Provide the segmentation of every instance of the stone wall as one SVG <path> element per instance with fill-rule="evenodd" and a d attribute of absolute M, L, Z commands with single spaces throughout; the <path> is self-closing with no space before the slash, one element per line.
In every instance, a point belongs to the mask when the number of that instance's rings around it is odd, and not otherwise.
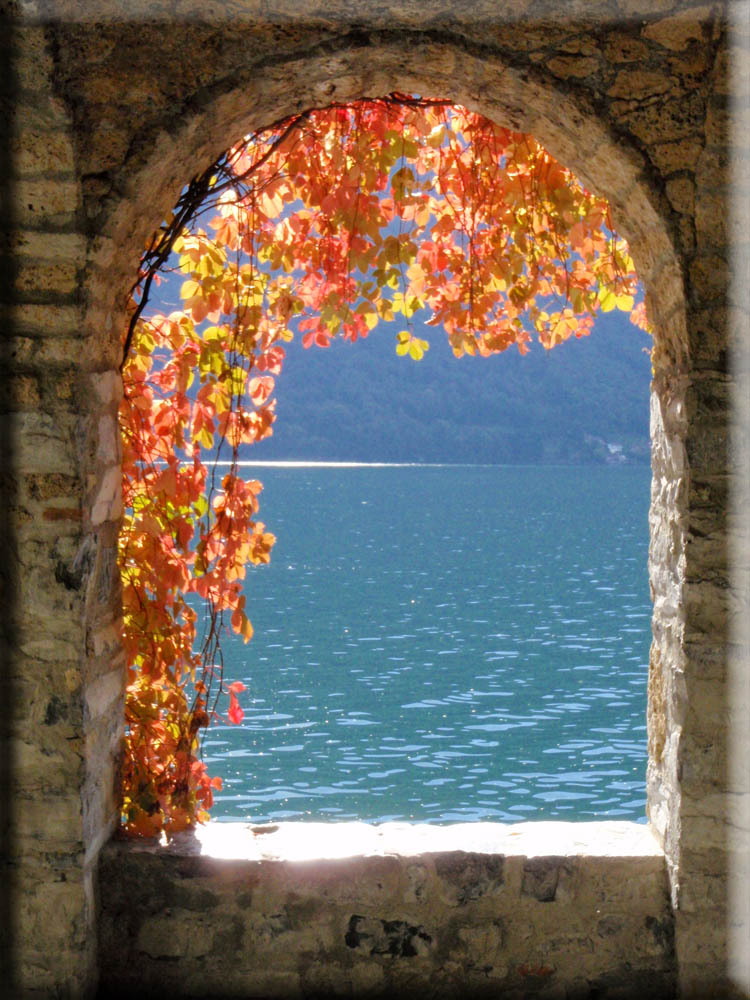
<path fill-rule="evenodd" d="M 101 954 L 102 995 L 255 997 L 384 996 L 391 998 L 560 998 L 672 998 L 675 982 L 673 923 L 664 855 L 648 828 L 630 823 L 459 824 L 452 827 L 300 823 L 253 830 L 238 824 L 218 824 L 199 839 L 180 836 L 168 849 L 112 844 L 103 853 L 101 876 L 112 888 L 103 895 Z"/>
<path fill-rule="evenodd" d="M 99 855 L 116 822 L 113 787 L 122 712 L 123 663 L 118 641 L 115 547 L 120 512 L 116 407 L 121 389 L 117 370 L 127 297 L 145 239 L 170 209 L 183 183 L 241 134 L 300 108 L 395 90 L 443 94 L 535 136 L 612 204 L 618 227 L 629 240 L 656 326 L 652 410 L 653 466 L 650 572 L 655 606 L 649 690 L 649 816 L 667 858 L 682 995 L 730 995 L 728 943 L 727 912 L 729 803 L 745 802 L 747 774 L 730 755 L 730 736 L 742 722 L 742 703 L 728 701 L 744 691 L 747 659 L 741 631 L 746 563 L 732 554 L 745 553 L 736 503 L 744 465 L 729 445 L 730 401 L 738 386 L 728 361 L 747 326 L 739 292 L 729 299 L 728 203 L 731 159 L 748 155 L 730 102 L 728 13 L 747 13 L 744 3 L 629 0 L 560 4 L 551 0 L 479 0 L 460 13 L 447 0 L 331 1 L 323 9 L 301 2 L 162 0 L 139 3 L 8 1 L 0 44 L 13 69 L 1 104 L 7 119 L 4 300 L 14 302 L 3 327 L 4 629 L 3 719 L 7 909 L 10 976 L 19 995 L 83 996 L 98 978 L 96 873 Z M 747 45 L 747 36 L 736 30 L 733 45 Z"/>

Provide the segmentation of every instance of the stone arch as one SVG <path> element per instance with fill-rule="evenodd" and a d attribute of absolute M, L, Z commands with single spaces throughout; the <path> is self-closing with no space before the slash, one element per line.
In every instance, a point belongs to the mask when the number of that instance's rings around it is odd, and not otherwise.
<path fill-rule="evenodd" d="M 105 198 L 96 184 L 83 197 L 103 224 L 89 254 L 87 301 L 93 307 L 123 308 L 117 299 L 133 280 L 133 266 L 150 231 L 170 212 L 182 185 L 242 135 L 308 107 L 398 91 L 441 94 L 513 129 L 530 133 L 593 190 L 609 199 L 618 228 L 628 240 L 639 274 L 645 284 L 658 334 L 659 366 L 685 366 L 687 350 L 681 271 L 672 241 L 669 202 L 652 178 L 648 160 L 635 143 L 624 139 L 580 94 L 574 97 L 541 69 L 518 69 L 484 52 L 478 55 L 459 39 L 438 43 L 420 34 L 401 33 L 396 40 L 386 32 L 363 37 L 345 37 L 338 45 L 270 64 L 260 80 L 240 71 L 219 78 L 192 98 L 189 112 L 140 130 L 132 154 L 122 162 Z M 107 301 L 101 301 L 102 274 L 107 273 Z M 101 341 L 101 326 L 90 331 Z M 89 310 L 94 325 L 100 313 Z"/>
<path fill-rule="evenodd" d="M 267 63 L 261 76 L 255 66 L 208 78 L 201 88 L 183 95 L 179 107 L 132 123 L 105 183 L 95 170 L 83 176 L 83 213 L 92 221 L 85 280 L 85 363 L 94 375 L 97 392 L 91 397 L 83 475 L 89 486 L 84 521 L 93 568 L 87 608 L 86 633 L 94 634 L 104 609 L 117 607 L 116 576 L 113 571 L 118 513 L 116 463 L 101 442 L 112 435 L 118 397 L 119 334 L 125 319 L 125 299 L 145 237 L 170 210 L 182 184 L 240 135 L 302 108 L 397 90 L 445 95 L 513 128 L 530 132 L 586 183 L 609 200 L 622 233 L 629 241 L 638 271 L 645 285 L 656 329 L 652 423 L 655 487 L 652 496 L 652 585 L 656 604 L 650 697 L 651 758 L 649 765 L 649 809 L 674 873 L 679 864 L 678 713 L 674 676 L 682 661 L 682 569 L 686 532 L 684 491 L 687 375 L 689 356 L 682 264 L 675 250 L 674 215 L 662 187 L 640 145 L 578 92 L 575 97 L 544 71 L 528 64 L 516 66 L 457 37 L 440 42 L 420 32 L 355 34 Z M 114 822 L 109 775 L 114 764 L 96 758 L 87 778 L 90 842 L 99 844 Z M 104 652 L 91 651 L 89 677 L 99 678 L 98 658 L 116 655 L 109 646 Z M 94 108 L 86 130 L 94 146 L 101 141 Z M 87 686 L 95 697 L 96 679 Z"/>
<path fill-rule="evenodd" d="M 94 243 L 88 271 L 88 334 L 106 365 L 118 364 L 119 332 L 123 327 L 125 294 L 133 279 L 134 266 L 146 236 L 170 210 L 182 185 L 240 136 L 303 108 L 394 91 L 443 94 L 517 130 L 530 132 L 585 183 L 609 199 L 619 228 L 629 241 L 638 272 L 644 282 L 656 327 L 654 359 L 657 386 L 669 386 L 669 405 L 673 414 L 681 409 L 674 378 L 685 366 L 687 350 L 680 270 L 665 217 L 667 206 L 659 191 L 649 184 L 645 158 L 631 145 L 624 145 L 592 110 L 542 80 L 542 75 L 520 72 L 499 61 L 476 56 L 459 45 L 441 44 L 405 36 L 361 45 L 348 44 L 269 67 L 262 80 L 220 78 L 213 93 L 171 132 L 162 128 L 139 138 L 139 151 L 121 167 L 121 195 L 110 198 L 103 237 Z M 659 736 L 666 708 L 664 674 L 657 670 L 651 683 L 652 709 L 656 711 L 652 744 L 660 753 L 652 762 L 650 788 L 659 789 L 664 746 Z M 664 837 L 669 821 L 656 800 L 651 813 Z M 655 404 L 654 422 L 658 450 L 661 446 L 659 404 Z M 663 658 L 657 643 L 655 658 L 657 668 Z M 674 515 L 654 509 L 654 518 Z M 108 331 L 108 342 L 102 343 L 101 327 Z"/>

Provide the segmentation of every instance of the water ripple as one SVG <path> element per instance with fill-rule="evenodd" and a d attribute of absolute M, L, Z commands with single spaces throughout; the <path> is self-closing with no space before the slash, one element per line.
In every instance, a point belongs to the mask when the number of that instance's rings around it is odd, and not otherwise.
<path fill-rule="evenodd" d="M 574 469 L 264 469 L 264 515 L 279 539 L 271 563 L 248 575 L 246 593 L 256 634 L 251 644 L 225 645 L 225 681 L 242 680 L 248 688 L 243 726 L 214 726 L 203 746 L 209 770 L 225 780 L 213 814 L 218 818 L 265 821 L 304 817 L 418 820 L 428 822 L 616 817 L 643 820 L 646 748 L 645 715 L 650 610 L 646 572 L 648 471 L 636 469 Z M 340 511 L 354 511 L 349 535 Z"/>

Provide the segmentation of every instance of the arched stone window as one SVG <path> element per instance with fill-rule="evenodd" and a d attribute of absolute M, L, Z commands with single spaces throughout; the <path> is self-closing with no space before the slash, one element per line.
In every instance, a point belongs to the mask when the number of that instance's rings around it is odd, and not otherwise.
<path fill-rule="evenodd" d="M 58 141 L 58 168 L 40 181 L 31 158 L 22 162 L 15 222 L 46 240 L 40 259 L 63 261 L 73 289 L 65 303 L 82 311 L 83 331 L 68 384 L 64 371 L 55 385 L 75 401 L 75 423 L 65 424 L 66 448 L 74 441 L 85 503 L 76 552 L 60 542 L 51 573 L 82 617 L 81 662 L 63 670 L 65 655 L 42 630 L 34 638 L 33 655 L 62 665 L 43 682 L 50 726 L 63 720 L 81 746 L 75 791 L 66 785 L 58 800 L 59 831 L 30 823 L 39 844 L 73 853 L 65 891 L 78 915 L 62 972 L 44 972 L 27 944 L 21 961 L 29 982 L 85 981 L 94 965 L 95 865 L 116 821 L 112 784 L 120 719 L 122 662 L 118 657 L 116 547 L 119 473 L 115 416 L 119 397 L 117 370 L 127 288 L 144 239 L 170 208 L 179 187 L 237 136 L 305 107 L 392 91 L 439 93 L 520 131 L 530 132 L 589 187 L 608 198 L 645 286 L 656 331 L 651 417 L 653 467 L 650 571 L 654 608 L 649 704 L 648 809 L 652 828 L 664 845 L 677 921 L 677 958 L 686 991 L 726 976 L 727 796 L 728 783 L 727 670 L 731 621 L 727 599 L 727 486 L 734 456 L 727 451 L 728 237 L 724 222 L 728 133 L 724 10 L 679 3 L 668 10 L 635 0 L 619 5 L 626 20 L 608 21 L 604 3 L 585 24 L 556 19 L 551 5 L 543 22 L 519 21 L 513 4 L 459 15 L 435 0 L 417 15 L 399 3 L 390 11 L 243 20 L 206 26 L 195 21 L 125 22 L 117 14 L 96 24 L 56 20 L 19 38 L 21 83 L 38 94 L 23 112 L 30 117 L 44 93 L 45 157 Z M 39 443 L 48 434 L 43 381 L 34 414 L 18 432 L 44 475 L 65 474 Z M 40 921 L 56 868 L 36 888 L 26 925 Z M 418 951 L 424 938 L 406 928 L 399 938 Z M 23 362 L 31 372 L 45 373 L 42 356 Z M 355 921 L 350 940 L 373 929 Z M 38 323 L 27 309 L 21 322 Z M 49 309 L 47 322 L 64 322 Z"/>
<path fill-rule="evenodd" d="M 654 599 L 654 642 L 650 667 L 648 809 L 651 827 L 664 844 L 677 881 L 679 850 L 675 824 L 679 815 L 677 765 L 680 748 L 672 718 L 680 703 L 674 671 L 664 665 L 680 663 L 685 655 L 676 631 L 683 578 L 685 523 L 684 509 L 685 361 L 687 352 L 681 277 L 670 234 L 661 215 L 661 196 L 648 184 L 644 159 L 631 147 L 625 151 L 612 140 L 609 130 L 571 97 L 550 90 L 496 62 L 462 53 L 460 60 L 453 46 L 426 43 L 409 48 L 387 37 L 363 48 L 343 48 L 334 55 L 302 57 L 270 70 L 259 85 L 239 79 L 201 111 L 176 124 L 175 133 L 161 132 L 149 150 L 144 142 L 141 162 L 129 176 L 130 196 L 119 200 L 108 222 L 113 241 L 94 258 L 89 282 L 92 315 L 111 315 L 110 358 L 116 357 L 116 335 L 123 323 L 122 296 L 129 283 L 126 247 L 135 249 L 191 173 L 197 171 L 233 137 L 279 119 L 300 107 L 397 89 L 403 92 L 444 93 L 508 126 L 531 133 L 594 190 L 608 197 L 619 229 L 629 241 L 634 260 L 645 285 L 655 328 L 653 357 L 654 379 L 651 423 L 654 473 L 650 521 L 652 542 L 651 583 Z M 113 465 L 105 471 L 92 506 L 94 523 L 110 488 Z"/>

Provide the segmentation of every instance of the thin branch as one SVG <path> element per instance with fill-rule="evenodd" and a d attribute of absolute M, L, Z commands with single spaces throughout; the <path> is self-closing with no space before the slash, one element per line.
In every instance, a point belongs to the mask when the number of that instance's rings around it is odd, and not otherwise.
<path fill-rule="evenodd" d="M 138 277 L 130 289 L 130 296 L 134 295 L 142 282 L 139 300 L 131 315 L 125 337 L 120 370 L 124 368 L 133 341 L 136 326 L 148 302 L 155 275 L 165 264 L 179 235 L 197 215 L 210 193 L 215 198 L 238 183 L 242 183 L 259 170 L 287 139 L 320 109 L 309 109 L 303 112 L 283 118 L 255 133 L 251 138 L 281 130 L 264 154 L 241 174 L 233 174 L 225 153 L 189 183 L 179 198 L 176 209 L 170 221 L 155 236 L 141 261 Z M 360 99 L 356 104 L 379 104 L 388 106 L 425 107 L 450 107 L 451 101 L 440 99 L 416 98 L 395 92 L 385 97 Z M 328 107 L 351 107 L 350 104 L 335 102 Z M 222 183 L 217 183 L 217 178 L 224 178 Z"/>

